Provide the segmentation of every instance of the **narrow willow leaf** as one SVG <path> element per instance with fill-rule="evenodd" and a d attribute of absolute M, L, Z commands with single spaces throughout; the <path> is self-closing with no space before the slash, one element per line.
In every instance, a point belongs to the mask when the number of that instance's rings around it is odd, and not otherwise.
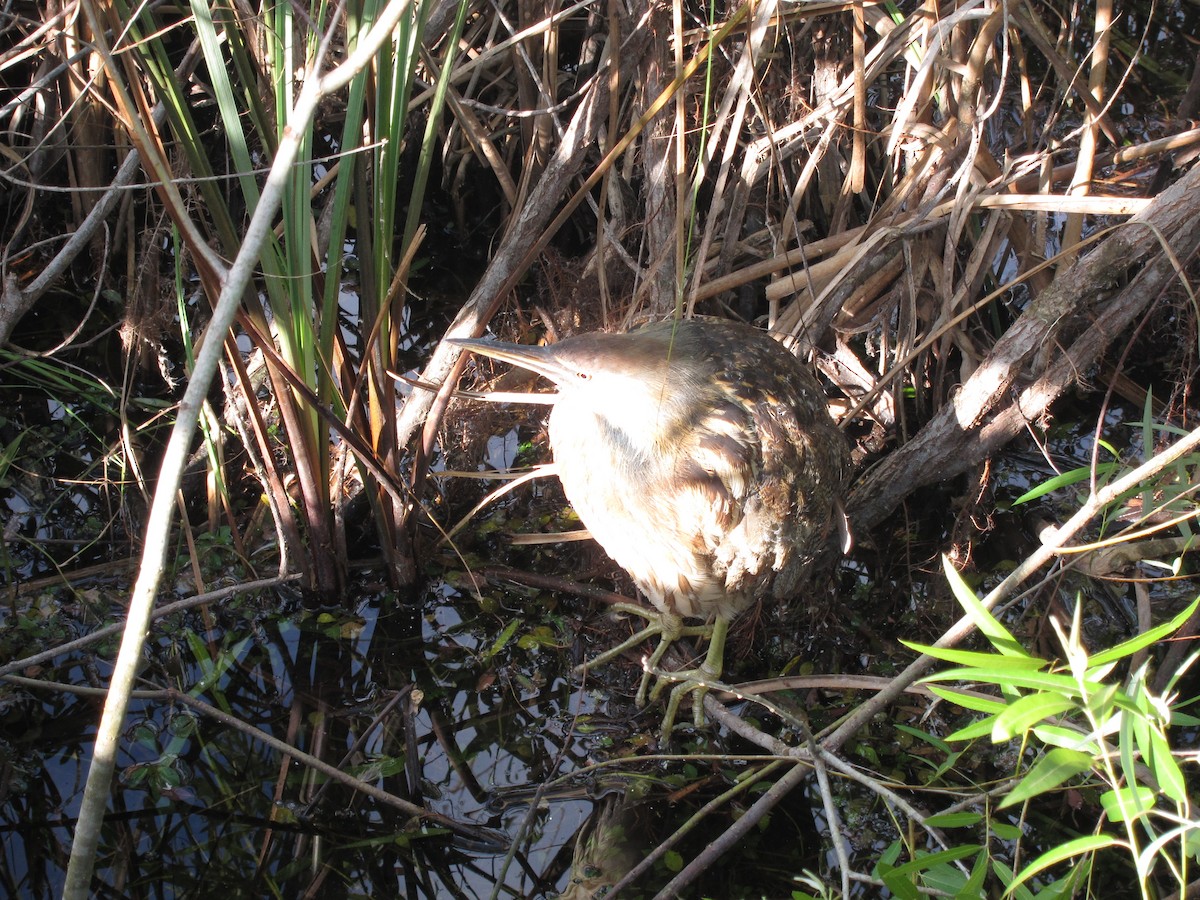
<path fill-rule="evenodd" d="M 1024 688 L 1049 692 L 1056 692 L 1066 696 L 1079 697 L 1079 688 L 1077 682 L 1070 676 L 1044 672 L 1008 671 L 999 669 L 970 668 L 950 670 L 927 676 L 924 682 L 953 680 L 967 682 L 984 682 L 1004 688 Z"/>
<path fill-rule="evenodd" d="M 948 556 L 943 555 L 943 565 L 947 579 L 956 598 L 972 622 L 997 650 L 1006 656 L 1029 657 L 1026 652 L 1011 634 L 983 605 L 974 592 L 968 587 L 952 564 Z"/>
<path fill-rule="evenodd" d="M 1002 884 L 1006 886 L 1006 895 L 1011 893 L 1019 900 L 1033 900 L 1033 894 L 1026 888 L 1014 881 L 1015 877 L 1012 869 L 999 860 L 993 858 L 992 863 L 993 871 Z"/>
<path fill-rule="evenodd" d="M 995 717 L 989 716 L 955 731 L 947 736 L 947 741 L 954 742 L 969 741 L 988 736 L 992 733 Z"/>
<path fill-rule="evenodd" d="M 943 740 L 931 734 L 909 726 L 897 723 L 895 727 L 902 732 L 910 735 L 919 740 L 928 744 L 945 753 L 953 753 L 952 748 Z"/>
<path fill-rule="evenodd" d="M 1047 667 L 1050 662 L 1033 656 L 999 656 L 994 653 L 965 650 L 954 648 L 941 648 L 909 641 L 901 639 L 901 643 L 917 652 L 952 663 L 963 666 L 1009 670 L 1035 670 Z"/>
<path fill-rule="evenodd" d="M 1012 841 L 1020 839 L 1023 835 L 1021 828 L 1016 825 L 995 821 L 990 821 L 989 826 L 993 834 L 1002 840 Z"/>
<path fill-rule="evenodd" d="M 1098 749 L 1093 739 L 1087 734 L 1082 731 L 1059 725 L 1041 724 L 1032 729 L 1035 736 L 1044 743 L 1050 746 L 1078 750 L 1094 756 L 1098 753 Z"/>
<path fill-rule="evenodd" d="M 1090 666 L 1098 666 L 1130 656 L 1139 650 L 1146 648 L 1178 629 L 1194 614 L 1200 602 L 1200 596 L 1185 609 L 1169 621 L 1147 631 L 1140 635 L 1107 650 L 1090 656 Z"/>
<path fill-rule="evenodd" d="M 984 882 L 987 873 L 989 856 L 988 852 L 981 852 L 977 857 L 969 878 L 957 896 L 964 897 L 980 897 L 985 896 L 984 887 Z"/>
<path fill-rule="evenodd" d="M 965 811 L 952 813 L 936 814 L 926 818 L 924 824 L 929 827 L 946 828 L 967 827 L 975 825 L 984 820 L 981 814 Z"/>
<path fill-rule="evenodd" d="M 1143 785 L 1105 791 L 1100 798 L 1100 802 L 1108 819 L 1114 823 L 1123 822 L 1129 819 L 1135 820 L 1148 810 L 1153 807 L 1155 795 L 1153 790 Z"/>
<path fill-rule="evenodd" d="M 897 875 L 894 868 L 889 865 L 881 863 L 877 868 L 876 875 L 883 881 L 885 885 L 894 895 L 902 900 L 922 900 L 922 895 L 910 879 L 902 875 Z"/>
<path fill-rule="evenodd" d="M 1176 803 L 1182 805 L 1188 804 L 1189 800 L 1185 779 L 1166 739 L 1161 732 L 1153 728 L 1150 735 L 1151 752 L 1148 761 L 1151 770 L 1160 790 Z"/>
<path fill-rule="evenodd" d="M 967 694 L 932 684 L 928 686 L 930 691 L 940 698 L 969 710 L 993 714 L 1001 711 L 1007 706 L 1002 700 L 991 700 L 981 697 L 977 694 Z"/>
<path fill-rule="evenodd" d="M 1041 497 L 1053 491 L 1090 479 L 1092 470 L 1089 466 L 1074 469 L 1051 478 L 1042 484 L 1031 489 L 1012 501 L 1013 506 L 1019 505 Z M 1112 462 L 1098 464 L 1095 468 L 1097 477 L 1109 474 L 1117 468 L 1117 464 Z"/>
<path fill-rule="evenodd" d="M 1053 748 L 1034 764 L 1020 782 L 999 804 L 999 808 L 1006 808 L 1053 789 L 1084 772 L 1089 772 L 1093 765 L 1093 759 L 1089 754 L 1063 748 Z"/>
<path fill-rule="evenodd" d="M 906 863 L 891 870 L 893 874 L 908 877 L 927 871 L 935 867 L 959 860 L 972 855 L 982 850 L 980 845 L 963 845 L 946 850 L 920 855 Z"/>
<path fill-rule="evenodd" d="M 1200 724 L 1200 718 L 1177 710 L 1172 710 L 1170 724 L 1174 727 L 1194 727 Z"/>
<path fill-rule="evenodd" d="M 927 891 L 927 895 L 957 897 L 979 896 L 976 892 L 966 893 L 967 876 L 956 866 L 949 863 L 943 863 L 927 870 L 921 877 L 921 885 Z M 986 852 L 981 850 L 976 859 L 986 856 Z"/>
<path fill-rule="evenodd" d="M 1086 835 L 1050 849 L 1038 857 L 1022 869 L 1016 880 L 1010 883 L 1003 896 L 1008 897 L 1023 883 L 1045 869 L 1060 862 L 1113 846 L 1122 844 L 1110 835 Z"/>
<path fill-rule="evenodd" d="M 1096 721 L 1102 721 L 1107 719 L 1111 716 L 1119 689 L 1119 685 L 1110 683 L 1102 686 L 1087 698 L 1087 707 Z"/>
<path fill-rule="evenodd" d="M 1021 697 L 1009 704 L 1007 708 L 994 719 L 991 736 L 994 743 L 999 743 L 1024 734 L 1035 724 L 1058 715 L 1076 706 L 1072 699 L 1056 694 L 1038 693 Z"/>

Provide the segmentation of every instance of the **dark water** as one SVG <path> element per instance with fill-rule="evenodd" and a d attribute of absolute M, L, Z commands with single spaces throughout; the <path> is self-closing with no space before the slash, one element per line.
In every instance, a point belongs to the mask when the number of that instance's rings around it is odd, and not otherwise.
<path fill-rule="evenodd" d="M 296 598 L 277 594 L 248 597 L 158 624 L 143 686 L 173 686 L 375 785 L 480 830 L 475 838 L 452 834 L 336 784 L 239 730 L 176 702 L 134 701 L 118 764 L 120 774 L 101 844 L 96 878 L 98 896 L 540 897 L 618 877 L 703 803 L 750 773 L 746 761 L 647 759 L 646 731 L 657 724 L 616 700 L 563 674 L 565 653 L 526 639 L 535 629 L 544 642 L 549 620 L 518 626 L 501 647 L 494 614 L 462 614 L 478 604 L 440 583 L 414 608 L 385 593 L 361 596 L 350 611 L 304 610 Z M 4 743 L 3 864 L 0 881 L 13 897 L 51 897 L 59 891 L 98 709 L 97 700 L 28 689 L 8 691 L 0 722 Z M 818 847 L 806 797 L 798 795 L 715 876 L 724 895 L 781 890 Z M 757 789 L 714 815 L 640 886 L 665 882 L 682 853 L 693 853 L 752 799 Z M 87 657 L 53 671 L 53 678 L 81 683 L 108 675 L 103 661 Z M 571 633 L 552 632 L 568 645 Z"/>

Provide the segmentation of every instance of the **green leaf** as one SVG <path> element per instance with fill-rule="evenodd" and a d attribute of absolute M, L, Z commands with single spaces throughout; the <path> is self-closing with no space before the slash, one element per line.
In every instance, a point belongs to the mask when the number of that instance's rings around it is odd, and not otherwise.
<path fill-rule="evenodd" d="M 1118 693 L 1120 688 L 1118 684 L 1112 683 L 1102 686 L 1087 698 L 1087 706 L 1094 720 L 1101 722 L 1106 721 L 1111 717 Z"/>
<path fill-rule="evenodd" d="M 1050 849 L 1038 857 L 1022 869 L 1015 881 L 1011 882 L 1005 892 L 1004 897 L 1009 896 L 1023 883 L 1045 869 L 1071 858 L 1121 844 L 1116 839 L 1108 835 L 1086 835 Z"/>
<path fill-rule="evenodd" d="M 1200 718 L 1177 710 L 1172 710 L 1170 724 L 1174 727 L 1194 727 L 1200 724 Z"/>
<path fill-rule="evenodd" d="M 1068 780 L 1092 769 L 1093 759 L 1089 754 L 1063 748 L 1054 748 L 1048 752 L 1032 766 L 1016 787 L 999 803 L 999 808 L 1005 808 L 1023 802 L 1028 799 L 1054 789 Z"/>
<path fill-rule="evenodd" d="M 1043 723 L 1034 727 L 1033 732 L 1041 741 L 1047 745 L 1082 751 L 1094 755 L 1098 752 L 1095 742 L 1084 732 L 1077 729 Z"/>
<path fill-rule="evenodd" d="M 992 868 L 997 877 L 1003 885 L 1010 888 L 1013 893 L 1018 897 L 1018 900 L 1033 900 L 1033 895 L 1029 890 L 1018 884 L 1014 884 L 1014 874 L 1011 868 L 1002 862 L 993 858 L 992 863 Z"/>
<path fill-rule="evenodd" d="M 1087 873 L 1091 868 L 1090 857 L 1073 866 L 1062 878 L 1039 887 L 1036 900 L 1072 900 L 1079 894 L 1079 886 L 1089 877 Z"/>
<path fill-rule="evenodd" d="M 901 852 L 901 844 L 898 840 L 892 842 L 884 851 L 876 862 L 873 868 L 873 874 L 882 880 L 896 896 L 905 900 L 921 900 L 921 896 L 910 880 L 901 876 L 889 881 L 896 868 L 894 864 Z"/>
<path fill-rule="evenodd" d="M 1142 785 L 1106 791 L 1100 797 L 1100 802 L 1108 819 L 1114 823 L 1126 821 L 1127 818 L 1136 820 L 1140 815 L 1153 807 L 1155 796 L 1154 790 Z"/>
<path fill-rule="evenodd" d="M 947 736 L 947 741 L 956 742 L 970 741 L 982 737 L 991 735 L 996 716 L 988 716 L 953 732 Z"/>
<path fill-rule="evenodd" d="M 1048 661 L 1031 656 L 1000 656 L 994 653 L 965 650 L 954 648 L 940 648 L 901 639 L 901 643 L 917 652 L 955 664 L 970 667 L 991 668 L 999 670 L 1023 670 L 1044 668 L 1049 665 Z"/>
<path fill-rule="evenodd" d="M 924 824 L 930 827 L 945 828 L 968 827 L 978 824 L 983 818 L 981 814 L 963 811 L 964 812 L 937 814 L 927 817 Z"/>
<path fill-rule="evenodd" d="M 970 668 L 949 670 L 928 676 L 923 681 L 943 681 L 984 682 L 997 685 L 1004 688 L 1025 688 L 1034 690 L 1060 693 L 1066 696 L 1079 697 L 1079 686 L 1071 676 L 1042 672 L 1007 671 L 992 669 Z"/>
<path fill-rule="evenodd" d="M 1150 753 L 1146 759 L 1160 790 L 1176 803 L 1182 805 L 1188 805 L 1189 799 L 1185 779 L 1166 739 L 1157 729 L 1152 729 L 1150 735 Z"/>
<path fill-rule="evenodd" d="M 906 863 L 891 870 L 893 874 L 907 877 L 928 871 L 938 866 L 959 860 L 972 855 L 984 849 L 978 845 L 964 845 L 933 853 L 922 853 Z"/>
<path fill-rule="evenodd" d="M 519 618 L 511 621 L 509 623 L 495 640 L 490 648 L 484 655 L 484 659 L 490 659 L 500 652 L 511 640 L 523 621 Z"/>
<path fill-rule="evenodd" d="M 989 856 L 988 852 L 981 852 L 977 857 L 969 878 L 957 895 L 962 898 L 972 898 L 985 896 L 984 887 L 984 882 L 987 872 Z"/>
<path fill-rule="evenodd" d="M 946 576 L 955 597 L 973 623 L 995 648 L 1006 656 L 1028 657 L 1029 655 L 1002 624 L 985 608 L 977 596 L 966 584 L 953 566 L 948 556 L 943 555 L 943 565 Z"/>
<path fill-rule="evenodd" d="M 990 700 L 982 697 L 977 694 L 968 694 L 930 684 L 928 686 L 930 691 L 940 698 L 969 710 L 991 714 L 999 712 L 1006 708 L 1006 704 L 1000 700 Z"/>
<path fill-rule="evenodd" d="M 877 875 L 894 895 L 902 900 L 921 900 L 922 895 L 909 878 L 897 874 L 891 866 L 881 863 L 877 868 Z"/>
<path fill-rule="evenodd" d="M 683 859 L 680 853 L 676 851 L 670 850 L 664 854 L 663 859 L 664 865 L 669 871 L 677 873 L 681 871 L 683 867 Z"/>
<path fill-rule="evenodd" d="M 944 753 L 952 753 L 953 749 L 943 740 L 936 736 L 923 731 L 901 723 L 896 723 L 896 729 L 936 748 Z"/>
<path fill-rule="evenodd" d="M 893 867 L 901 852 L 901 845 L 899 840 L 891 842 L 878 859 L 878 863 Z"/>
<path fill-rule="evenodd" d="M 992 833 L 1001 840 L 1014 841 L 1022 838 L 1023 832 L 1019 826 L 1008 823 L 992 820 L 989 824 Z"/>
<path fill-rule="evenodd" d="M 1019 505 L 1038 498 L 1056 490 L 1090 479 L 1091 475 L 1091 466 L 1078 468 L 1062 473 L 1031 489 L 1012 501 L 1013 506 Z M 1099 481 L 1099 476 L 1108 474 L 1117 468 L 1117 464 L 1112 462 L 1098 464 L 1095 469 Z"/>
<path fill-rule="evenodd" d="M 1200 602 L 1200 596 L 1185 609 L 1169 621 L 1147 631 L 1142 634 L 1105 651 L 1092 655 L 1089 659 L 1089 666 L 1100 666 L 1129 656 L 1153 644 L 1162 638 L 1179 629 L 1195 612 Z"/>
<path fill-rule="evenodd" d="M 1075 702 L 1071 699 L 1057 694 L 1043 693 L 1036 693 L 1021 697 L 1010 703 L 1006 709 L 994 718 L 991 736 L 994 743 L 999 743 L 1024 734 L 1034 725 L 1075 707 Z"/>
<path fill-rule="evenodd" d="M 1192 828 L 1185 833 L 1184 842 L 1184 849 L 1188 856 L 1194 860 L 1200 861 L 1200 829 Z"/>

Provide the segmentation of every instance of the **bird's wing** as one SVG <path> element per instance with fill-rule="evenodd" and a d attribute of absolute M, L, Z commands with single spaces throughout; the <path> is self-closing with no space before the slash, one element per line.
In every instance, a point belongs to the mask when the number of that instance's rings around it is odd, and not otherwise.
<path fill-rule="evenodd" d="M 690 527 L 693 552 L 706 559 L 721 590 L 743 606 L 764 595 L 785 596 L 795 591 L 803 573 L 829 535 L 840 481 L 835 484 L 842 447 L 832 422 L 805 422 L 795 407 L 767 396 L 742 403 L 720 403 L 708 412 L 677 461 L 675 525 L 682 535 Z"/>

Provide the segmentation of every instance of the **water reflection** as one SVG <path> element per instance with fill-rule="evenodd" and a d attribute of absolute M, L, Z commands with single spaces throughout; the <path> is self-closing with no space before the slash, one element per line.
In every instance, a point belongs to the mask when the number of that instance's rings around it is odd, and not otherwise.
<path fill-rule="evenodd" d="M 468 597 L 448 604 L 445 585 L 435 585 L 412 603 L 387 593 L 369 593 L 342 609 L 310 609 L 288 593 L 261 594 L 173 616 L 157 624 L 139 688 L 179 691 L 179 700 L 139 699 L 131 707 L 96 873 L 95 895 L 128 897 L 585 896 L 610 886 L 740 773 L 640 758 L 649 746 L 618 697 L 578 686 L 567 673 L 569 653 L 546 648 L 546 630 L 564 626 L 530 608 L 512 631 Z M 10 897 L 51 897 L 59 894 L 100 700 L 29 687 L 10 688 L 0 709 L 4 844 L 0 880 Z M 454 820 L 455 828 L 414 816 L 334 781 L 235 723 L 241 721 L 383 791 Z M 102 686 L 108 681 L 102 655 L 86 653 L 36 674 L 48 680 Z M 665 855 L 627 896 L 638 896 L 669 879 L 689 845 L 729 823 L 730 809 L 702 824 L 698 837 Z M 195 713 L 189 695 L 214 707 L 212 715 Z M 569 647 L 574 635 L 560 634 L 562 648 Z"/>

